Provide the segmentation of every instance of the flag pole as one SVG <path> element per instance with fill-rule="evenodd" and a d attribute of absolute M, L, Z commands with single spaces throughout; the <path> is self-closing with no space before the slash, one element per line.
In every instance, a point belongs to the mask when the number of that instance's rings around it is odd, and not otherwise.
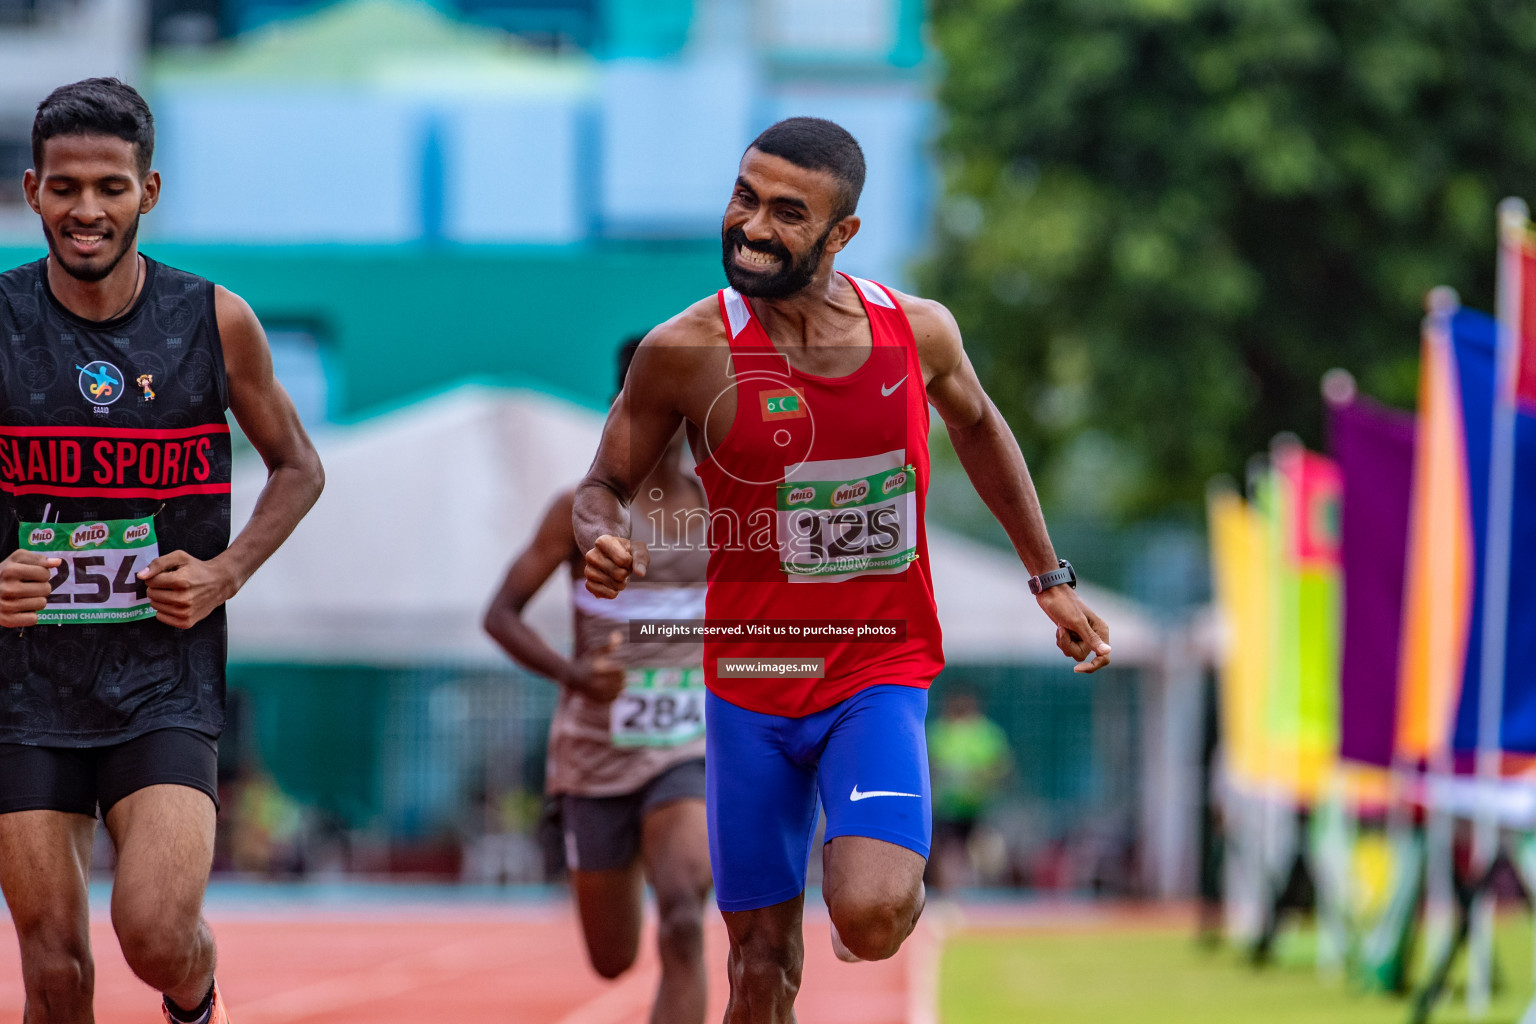
<path fill-rule="evenodd" d="M 1482 622 L 1476 764 L 1480 794 L 1473 838 L 1472 861 L 1476 879 L 1483 877 L 1497 857 L 1499 838 L 1495 793 L 1501 774 L 1501 722 L 1503 713 L 1515 458 L 1515 391 L 1519 361 L 1520 255 L 1528 218 L 1527 204 L 1516 198 L 1506 198 L 1498 206 L 1497 339 L 1483 582 Z M 1489 891 L 1480 892 L 1473 909 L 1468 986 L 1468 1008 L 1475 1018 L 1487 1014 L 1490 996 L 1494 914 L 1494 899 Z"/>

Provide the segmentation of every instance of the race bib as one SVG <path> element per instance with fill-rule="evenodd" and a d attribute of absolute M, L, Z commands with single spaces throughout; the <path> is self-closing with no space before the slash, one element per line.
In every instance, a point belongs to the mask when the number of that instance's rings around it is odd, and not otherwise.
<path fill-rule="evenodd" d="M 627 670 L 625 688 L 611 706 L 610 719 L 612 743 L 621 747 L 654 746 L 676 746 L 701 737 L 704 733 L 704 684 L 702 668 L 648 668 Z"/>
<path fill-rule="evenodd" d="M 148 600 L 146 584 L 135 575 L 158 556 L 158 544 L 152 518 L 71 523 L 22 523 L 18 529 L 21 548 L 61 559 L 50 580 L 51 591 L 46 608 L 38 613 L 39 624 L 84 624 L 130 622 L 151 618 L 156 614 Z"/>
<path fill-rule="evenodd" d="M 791 577 L 828 581 L 862 574 L 900 572 L 916 558 L 916 470 L 911 464 L 852 479 L 784 482 L 778 485 L 777 508 L 781 569 Z"/>

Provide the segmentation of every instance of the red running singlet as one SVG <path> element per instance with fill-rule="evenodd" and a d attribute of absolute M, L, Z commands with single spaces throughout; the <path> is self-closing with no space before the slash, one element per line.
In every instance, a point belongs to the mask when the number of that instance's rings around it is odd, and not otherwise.
<path fill-rule="evenodd" d="M 712 692 L 736 705 L 760 713 L 802 717 L 833 705 L 870 686 L 891 683 L 926 688 L 944 665 L 924 524 L 929 468 L 929 418 L 924 381 L 910 322 L 889 291 L 873 282 L 844 275 L 860 295 L 874 343 L 864 363 L 847 377 L 827 378 L 793 370 L 739 293 L 727 288 L 717 296 L 730 343 L 737 412 L 726 436 L 697 470 L 707 493 L 711 522 L 707 615 L 712 623 L 736 622 L 774 629 L 776 623 L 839 621 L 851 628 L 882 621 L 904 626 L 904 638 L 875 640 L 839 633 L 795 641 L 764 634 L 705 638 L 705 679 Z M 721 671 L 720 659 L 791 659 L 824 659 L 824 675 L 745 676 Z"/>

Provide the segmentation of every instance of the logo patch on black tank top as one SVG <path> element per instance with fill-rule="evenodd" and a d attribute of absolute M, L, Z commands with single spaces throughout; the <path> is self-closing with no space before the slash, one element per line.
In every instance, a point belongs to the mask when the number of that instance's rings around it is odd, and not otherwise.
<path fill-rule="evenodd" d="M 83 397 L 93 405 L 102 406 L 110 405 L 120 398 L 124 390 L 124 376 L 121 370 L 112 363 L 102 360 L 95 360 L 82 367 L 77 364 L 76 368 L 79 372 L 79 388 Z"/>

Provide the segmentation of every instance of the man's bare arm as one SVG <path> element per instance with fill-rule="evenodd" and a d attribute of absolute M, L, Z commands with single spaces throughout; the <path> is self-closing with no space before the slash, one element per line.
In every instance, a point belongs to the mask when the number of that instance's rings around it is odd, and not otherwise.
<path fill-rule="evenodd" d="M 1058 565 L 1034 485 L 1016 438 L 982 386 L 964 350 L 959 329 L 952 315 L 940 303 L 904 296 L 901 302 L 911 322 L 927 384 L 928 398 L 944 421 L 953 447 L 978 494 L 1003 527 L 1023 564 L 1033 576 L 1056 569 Z M 1079 662 L 1078 671 L 1095 671 L 1109 662 L 1108 628 L 1064 585 L 1045 590 L 1037 600 L 1058 627 L 1057 642 L 1065 654 Z M 1085 662 L 1091 653 L 1097 660 Z"/>
<path fill-rule="evenodd" d="M 139 576 L 148 581 L 149 598 L 161 621 L 186 629 L 235 594 L 282 543 L 319 497 L 324 479 L 320 460 L 285 390 L 273 375 L 271 356 L 263 330 L 253 311 L 242 299 L 220 286 L 215 292 L 215 310 L 223 350 L 231 412 L 268 469 L 268 477 L 247 524 L 224 552 L 205 563 L 180 550 L 156 558 Z"/>
<path fill-rule="evenodd" d="M 1057 562 L 1030 473 L 1016 439 L 980 383 L 962 345 L 958 327 L 949 311 L 936 302 L 911 299 L 905 300 L 927 380 L 927 396 L 944 421 L 952 443 L 974 487 L 1005 530 L 1024 565 L 1034 576 L 1057 568 Z"/>
<path fill-rule="evenodd" d="M 653 330 L 635 352 L 624 387 L 610 411 L 597 452 L 588 474 L 576 488 L 571 515 L 577 547 L 585 553 L 585 574 L 588 590 L 598 597 L 613 598 L 632 575 L 643 577 L 649 558 L 643 544 L 630 542 L 629 506 L 639 486 L 659 462 L 683 418 L 678 400 L 680 375 L 687 373 L 686 349 L 677 344 L 678 332 L 669 323 Z"/>
<path fill-rule="evenodd" d="M 612 641 L 606 649 L 568 658 L 554 648 L 522 618 L 525 607 L 553 574 L 567 564 L 572 552 L 572 494 L 567 492 L 558 496 L 548 509 L 534 537 L 514 559 L 485 614 L 482 625 L 485 631 L 522 666 L 601 703 L 614 700 L 623 688 L 624 669 L 611 658 Z"/>

